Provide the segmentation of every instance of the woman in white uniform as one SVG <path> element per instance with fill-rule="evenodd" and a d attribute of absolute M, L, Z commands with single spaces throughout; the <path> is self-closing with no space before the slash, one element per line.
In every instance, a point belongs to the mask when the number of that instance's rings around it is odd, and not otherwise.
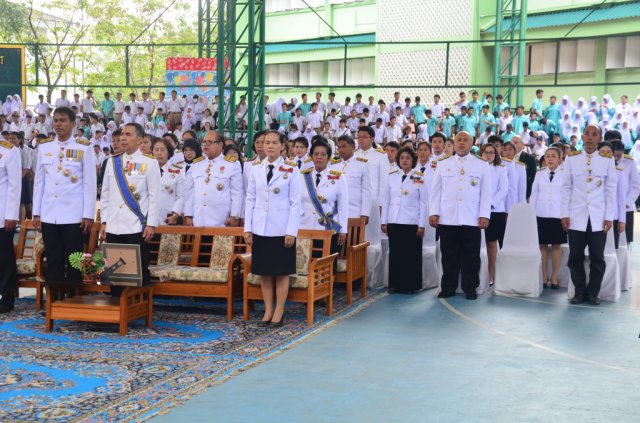
<path fill-rule="evenodd" d="M 495 279 L 495 263 L 498 249 L 498 245 L 502 245 L 505 231 L 507 214 L 505 210 L 505 205 L 509 189 L 509 182 L 507 174 L 507 168 L 503 165 L 495 147 L 493 144 L 486 144 L 481 147 L 479 156 L 489 164 L 491 169 L 493 192 L 489 227 L 485 231 L 485 239 L 487 247 L 488 267 L 490 286 Z"/>
<path fill-rule="evenodd" d="M 417 163 L 417 156 L 412 148 L 407 147 L 400 149 L 396 159 L 398 168 L 390 172 L 387 186 L 383 193 L 383 198 L 381 219 L 382 231 L 388 235 L 389 241 L 389 293 L 395 292 L 408 294 L 418 292 L 422 287 L 422 244 L 428 217 L 429 187 L 420 171 L 415 170 Z"/>
<path fill-rule="evenodd" d="M 157 139 L 153 145 L 153 154 L 160 166 L 161 180 L 159 200 L 159 215 L 160 222 L 169 225 L 174 225 L 178 223 L 178 219 L 183 214 L 185 181 L 183 166 L 169 162 L 174 153 L 173 146 L 167 141 L 163 139 Z"/>
<path fill-rule="evenodd" d="M 301 177 L 295 163 L 285 161 L 280 155 L 285 142 L 284 136 L 276 131 L 269 130 L 261 134 L 265 157 L 251 165 L 253 169 L 249 174 L 245 210 L 244 237 L 248 245 L 252 245 L 252 273 L 260 277 L 262 293 L 265 304 L 265 312 L 260 324 L 264 326 L 282 327 L 284 319 L 285 305 L 289 289 L 289 275 L 296 273 L 296 239 L 300 222 Z M 274 286 L 276 303 L 274 308 Z"/>
<path fill-rule="evenodd" d="M 541 254 L 544 286 L 559 289 L 558 274 L 561 263 L 562 255 L 561 244 L 567 243 L 567 233 L 562 229 L 561 218 L 563 213 L 561 209 L 562 197 L 562 186 L 566 177 L 564 170 L 560 167 L 562 152 L 556 147 L 551 146 L 545 153 L 544 160 L 546 166 L 537 172 L 533 183 L 529 202 L 536 211 L 539 243 Z M 551 275 L 547 275 L 548 249 L 551 244 L 552 264 Z"/>

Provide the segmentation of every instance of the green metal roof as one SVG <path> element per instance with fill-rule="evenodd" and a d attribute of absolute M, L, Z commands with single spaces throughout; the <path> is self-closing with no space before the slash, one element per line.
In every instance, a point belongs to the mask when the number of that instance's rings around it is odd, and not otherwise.
<path fill-rule="evenodd" d="M 324 38 L 290 41 L 282 43 L 272 44 L 267 43 L 265 47 L 265 53 L 283 53 L 315 50 L 337 48 L 344 48 L 344 40 L 346 40 L 349 47 L 352 47 L 366 45 L 360 43 L 369 43 L 373 44 L 375 41 L 375 33 L 365 34 L 351 35 L 342 37 Z M 356 41 L 358 44 L 348 44 Z"/>
<path fill-rule="evenodd" d="M 566 26 L 578 24 L 587 15 L 598 6 L 596 5 L 590 7 L 563 11 L 527 15 L 527 29 L 535 29 L 558 26 Z M 640 2 L 635 1 L 633 2 L 604 5 L 587 17 L 583 23 L 591 23 L 612 20 L 635 18 L 640 17 Z M 504 18 L 503 27 L 508 27 L 510 24 L 510 18 Z M 495 25 L 493 25 L 484 32 L 495 32 Z"/>

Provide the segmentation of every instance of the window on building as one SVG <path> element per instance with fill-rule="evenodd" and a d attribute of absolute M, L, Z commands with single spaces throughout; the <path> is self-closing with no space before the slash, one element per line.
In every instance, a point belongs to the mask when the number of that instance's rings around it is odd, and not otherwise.
<path fill-rule="evenodd" d="M 266 84 L 271 85 L 294 86 L 299 84 L 298 65 L 291 63 L 287 63 L 285 64 L 270 64 L 266 65 Z"/>
<path fill-rule="evenodd" d="M 345 73 L 343 60 L 333 60 L 331 61 L 321 61 L 281 64 L 268 64 L 266 67 L 266 85 L 294 86 L 296 85 L 309 86 L 329 85 L 336 86 L 343 85 Z M 347 85 L 367 85 L 375 83 L 375 61 L 373 57 L 348 59 L 346 81 Z"/>
<path fill-rule="evenodd" d="M 635 67 L 640 67 L 640 55 L 638 55 L 638 51 L 640 51 L 640 36 L 632 36 L 628 37 L 610 37 L 607 41 L 606 69 L 615 69 Z"/>
<path fill-rule="evenodd" d="M 346 85 L 360 85 L 375 84 L 375 62 L 374 58 L 370 57 L 369 58 L 347 59 L 347 66 Z M 328 84 L 335 86 L 344 85 L 344 60 L 336 60 L 328 62 Z"/>
<path fill-rule="evenodd" d="M 526 75 L 536 75 L 551 74 L 555 72 L 556 68 L 556 56 L 559 57 L 558 72 L 562 73 L 592 71 L 595 69 L 596 40 L 577 40 L 575 41 L 564 41 L 559 44 L 560 49 L 559 56 L 557 53 L 558 44 L 556 42 L 538 43 L 528 44 L 526 50 Z"/>
<path fill-rule="evenodd" d="M 307 8 L 305 4 L 299 0 L 266 0 L 266 12 L 276 12 L 289 10 Z M 318 7 L 323 6 L 325 0 L 306 0 L 310 7 Z"/>

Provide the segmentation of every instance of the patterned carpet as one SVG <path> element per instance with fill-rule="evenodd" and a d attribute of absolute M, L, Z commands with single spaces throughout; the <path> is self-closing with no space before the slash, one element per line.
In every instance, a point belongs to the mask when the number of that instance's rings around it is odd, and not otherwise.
<path fill-rule="evenodd" d="M 357 295 L 351 308 L 346 306 L 343 289 L 336 288 L 333 317 L 328 318 L 323 307 L 316 307 L 316 323 L 309 327 L 305 322 L 305 306 L 297 304 L 289 304 L 284 327 L 276 329 L 258 327 L 257 322 L 261 315 L 260 305 L 249 322 L 237 316 L 230 322 L 226 320 L 224 304 L 216 301 L 186 301 L 182 299 L 156 299 L 154 310 L 154 329 L 146 329 L 141 321 L 132 324 L 126 337 L 119 336 L 117 325 L 57 321 L 52 333 L 44 332 L 44 317 L 36 311 L 32 299 L 20 299 L 14 312 L 0 317 L 0 343 L 2 347 L 2 359 L 0 363 L 0 421 L 23 422 L 110 422 L 143 421 L 224 380 L 235 372 L 259 362 L 333 322 L 360 310 L 384 295 L 382 291 L 374 292 L 361 301 Z M 236 304 L 236 313 L 241 314 L 241 304 Z"/>

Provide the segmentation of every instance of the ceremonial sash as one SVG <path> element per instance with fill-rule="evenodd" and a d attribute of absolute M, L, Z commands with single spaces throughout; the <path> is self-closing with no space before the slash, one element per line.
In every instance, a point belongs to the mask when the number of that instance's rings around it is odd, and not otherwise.
<path fill-rule="evenodd" d="M 319 223 L 324 226 L 326 230 L 331 230 L 335 233 L 338 233 L 342 227 L 339 223 L 334 220 L 334 217 L 337 213 L 337 204 L 334 203 L 333 211 L 325 213 L 317 196 L 317 192 L 311 176 L 312 172 L 309 172 L 304 174 L 305 183 L 312 203 L 317 212 L 322 217 L 318 219 Z"/>
<path fill-rule="evenodd" d="M 119 189 L 122 196 L 125 201 L 125 203 L 128 207 L 138 218 L 144 227 L 146 224 L 146 216 L 142 213 L 141 208 L 133 193 L 132 193 L 125 175 L 124 169 L 122 165 L 122 155 L 117 155 L 113 157 L 113 167 L 116 180 Z"/>

